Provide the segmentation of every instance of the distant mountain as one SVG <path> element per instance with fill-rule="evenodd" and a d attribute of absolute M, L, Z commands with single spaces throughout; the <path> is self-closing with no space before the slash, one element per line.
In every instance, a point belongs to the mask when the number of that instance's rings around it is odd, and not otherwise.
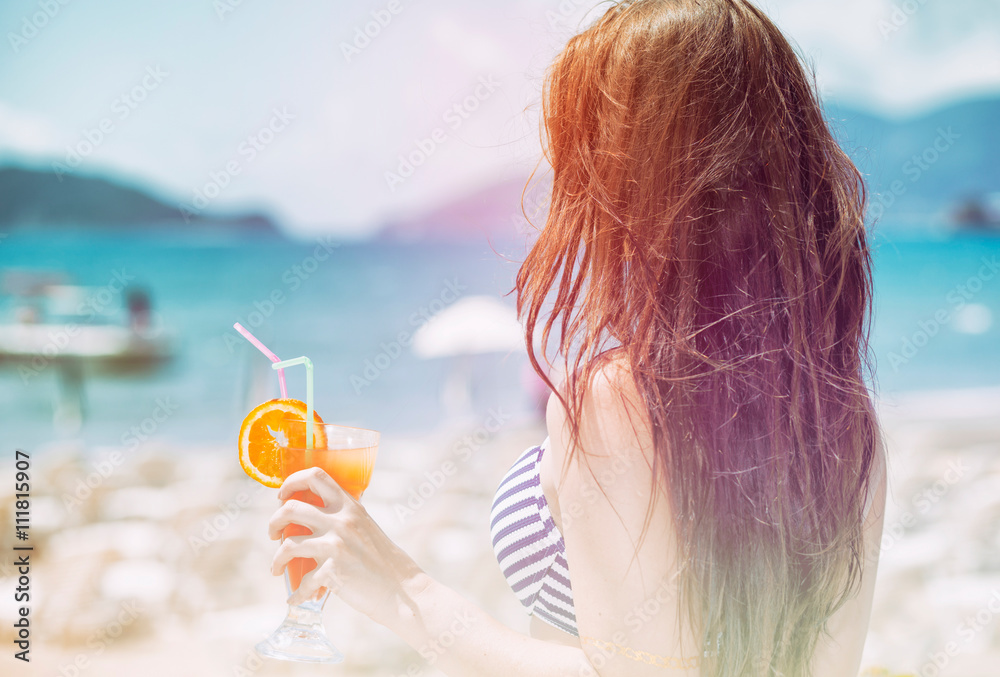
<path fill-rule="evenodd" d="M 379 231 L 379 239 L 404 242 L 419 240 L 444 241 L 470 241 L 487 239 L 492 242 L 499 241 L 505 243 L 524 239 L 533 230 L 521 212 L 522 194 L 528 181 L 526 177 L 506 180 L 484 186 L 456 199 L 408 219 L 389 222 Z M 531 196 L 542 192 L 534 189 L 525 197 L 524 206 L 531 214 L 534 207 Z M 542 224 L 539 219 L 533 216 L 532 221 L 539 228 Z"/>
<path fill-rule="evenodd" d="M 52 171 L 12 167 L 0 168 L 0 229 L 13 227 L 42 227 L 55 224 L 117 226 L 145 225 L 159 223 L 195 227 L 200 225 L 227 226 L 263 232 L 279 232 L 274 224 L 266 215 L 253 213 L 229 215 L 214 212 L 182 213 L 178 205 L 169 205 L 140 188 L 129 186 L 107 178 L 74 174 L 58 175 Z"/>
<path fill-rule="evenodd" d="M 896 217 L 951 215 L 968 200 L 1000 192 L 1000 98 L 963 102 L 917 117 L 898 121 L 888 120 L 844 108 L 829 107 L 828 114 L 839 140 L 868 180 L 873 216 Z"/>
<path fill-rule="evenodd" d="M 845 107 L 829 105 L 826 112 L 835 135 L 866 178 L 872 217 L 878 220 L 918 217 L 930 219 L 955 216 L 969 200 L 1000 193 L 1000 99 L 964 102 L 907 120 L 891 120 Z M 488 238 L 491 242 L 523 242 L 533 231 L 521 215 L 521 195 L 528 177 L 501 181 L 481 188 L 414 217 L 385 224 L 378 237 L 393 241 L 433 240 L 465 241 Z M 545 184 L 536 182 L 523 202 L 529 213 L 541 200 L 532 197 L 544 194 Z M 543 214 L 532 217 L 532 224 L 540 227 L 545 222 Z"/>

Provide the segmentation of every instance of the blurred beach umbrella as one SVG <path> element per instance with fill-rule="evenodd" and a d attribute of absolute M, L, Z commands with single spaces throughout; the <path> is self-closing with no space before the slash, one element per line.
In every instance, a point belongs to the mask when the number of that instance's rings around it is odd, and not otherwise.
<path fill-rule="evenodd" d="M 462 298 L 435 315 L 415 333 L 413 344 L 414 353 L 421 358 L 431 358 L 513 351 L 524 349 L 524 331 L 513 309 L 495 298 L 486 296 L 471 296 Z"/>
<path fill-rule="evenodd" d="M 471 383 L 472 379 L 471 360 L 474 355 L 524 350 L 524 331 L 516 316 L 515 310 L 495 298 L 486 296 L 468 296 L 460 299 L 435 315 L 415 333 L 413 343 L 413 351 L 419 357 L 426 359 L 443 357 L 452 359 L 452 367 L 442 392 L 442 401 L 446 414 L 453 418 L 472 413 Z"/>

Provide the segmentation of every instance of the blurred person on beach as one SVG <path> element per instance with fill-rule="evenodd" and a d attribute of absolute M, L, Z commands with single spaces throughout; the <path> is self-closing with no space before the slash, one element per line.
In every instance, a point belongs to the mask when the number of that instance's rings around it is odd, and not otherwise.
<path fill-rule="evenodd" d="M 531 613 L 530 637 L 508 628 L 423 570 L 321 469 L 302 470 L 284 481 L 269 529 L 275 540 L 290 523 L 307 526 L 313 534 L 285 539 L 273 559 L 272 573 L 281 574 L 292 557 L 318 561 L 289 601 L 300 602 L 322 586 L 393 631 L 445 674 L 457 676 L 599 675 L 606 677 L 670 674 L 709 677 L 791 676 L 852 677 L 858 674 L 871 608 L 886 489 L 881 433 L 866 381 L 872 288 L 863 178 L 831 136 L 812 81 L 786 39 L 761 11 L 745 0 L 639 0 L 618 3 L 569 42 L 547 73 L 543 107 L 546 158 L 553 168 L 551 208 L 544 228 L 518 274 L 516 287 L 531 362 L 549 388 L 546 441 L 522 455 L 500 486 L 494 505 L 493 543 L 509 583 Z M 562 377 L 554 384 L 543 364 L 553 342 Z M 323 499 L 321 508 L 287 498 L 306 488 Z M 532 348 L 541 331 L 541 360 Z"/>

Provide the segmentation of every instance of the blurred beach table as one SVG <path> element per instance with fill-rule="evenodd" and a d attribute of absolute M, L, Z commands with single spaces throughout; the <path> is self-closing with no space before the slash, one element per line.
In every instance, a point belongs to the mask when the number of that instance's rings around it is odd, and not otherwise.
<path fill-rule="evenodd" d="M 158 367 L 173 357 L 172 336 L 161 327 L 151 324 L 148 294 L 141 290 L 132 290 L 127 298 L 128 313 L 116 310 L 110 303 L 122 294 L 107 289 L 53 283 L 60 278 L 49 276 L 13 276 L 8 272 L 0 285 L 6 297 L 6 310 L 9 320 L 0 325 L 0 365 L 6 364 L 18 370 L 21 382 L 28 387 L 36 376 L 51 367 L 57 369 L 59 385 L 54 407 L 54 421 L 60 431 L 73 433 L 78 431 L 85 415 L 84 381 L 87 374 L 98 372 L 107 375 L 144 371 Z"/>

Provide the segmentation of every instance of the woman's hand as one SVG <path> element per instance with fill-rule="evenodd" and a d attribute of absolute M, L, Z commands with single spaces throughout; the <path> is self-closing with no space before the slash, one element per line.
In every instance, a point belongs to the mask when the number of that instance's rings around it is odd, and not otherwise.
<path fill-rule="evenodd" d="M 312 535 L 285 538 L 273 560 L 272 573 L 280 575 L 291 559 L 299 557 L 316 559 L 317 567 L 305 575 L 290 604 L 305 600 L 321 587 L 327 587 L 353 607 L 392 630 L 445 674 L 490 677 L 572 675 L 596 675 L 581 648 L 556 645 L 520 634 L 504 626 L 455 591 L 431 579 L 378 528 L 361 505 L 322 470 L 313 468 L 290 474 L 277 494 L 284 502 L 269 522 L 270 538 L 277 539 L 288 524 L 297 524 L 312 530 Z M 323 501 L 323 506 L 315 506 L 290 498 L 299 491 L 310 491 Z"/>
<path fill-rule="evenodd" d="M 326 587 L 350 605 L 378 622 L 386 624 L 397 610 L 393 605 L 397 603 L 404 583 L 420 575 L 422 571 L 411 558 L 391 541 L 371 518 L 363 506 L 335 482 L 326 472 L 319 468 L 309 468 L 290 475 L 279 489 L 278 498 L 285 501 L 268 522 L 270 539 L 280 539 L 284 528 L 290 524 L 298 524 L 312 531 L 311 535 L 289 537 L 279 546 L 272 563 L 272 573 L 280 576 L 291 559 L 299 557 L 316 560 L 317 566 L 303 577 L 301 584 L 288 600 L 291 605 L 306 601 L 319 587 Z M 316 506 L 297 500 L 289 500 L 295 493 L 309 490 L 323 501 L 323 506 Z"/>

